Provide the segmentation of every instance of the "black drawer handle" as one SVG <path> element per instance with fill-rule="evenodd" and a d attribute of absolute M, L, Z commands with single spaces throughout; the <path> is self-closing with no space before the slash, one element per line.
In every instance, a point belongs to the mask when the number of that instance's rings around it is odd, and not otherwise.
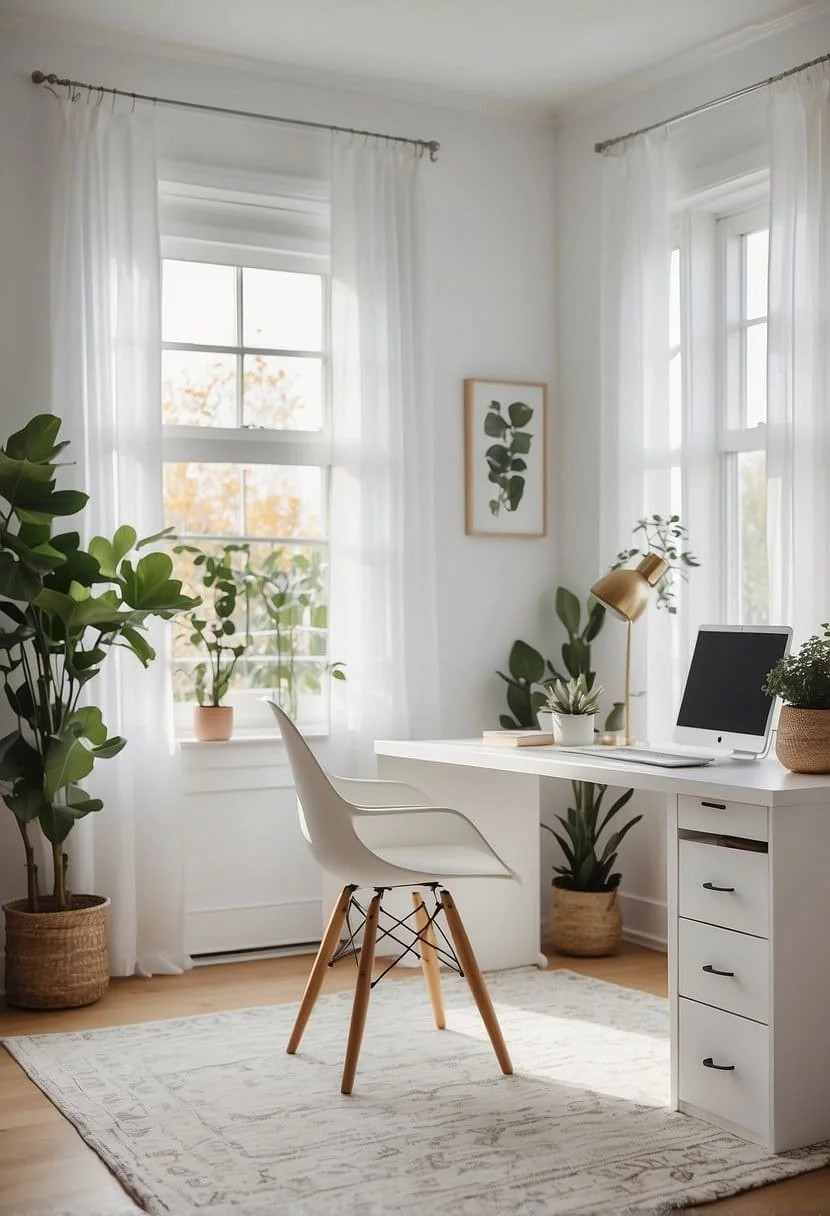
<path fill-rule="evenodd" d="M 727 977 L 734 977 L 735 973 L 732 971 L 725 971 L 716 969 L 713 965 L 708 964 L 702 966 L 702 970 L 707 973 L 710 974 Z"/>
<path fill-rule="evenodd" d="M 713 1057 L 708 1057 L 702 1060 L 703 1066 L 712 1069 L 723 1071 L 735 1071 L 735 1065 L 721 1065 L 714 1063 Z"/>
<path fill-rule="evenodd" d="M 717 886 L 710 882 L 704 882 L 702 885 L 703 888 L 711 891 L 722 892 L 735 892 L 735 888 L 731 887 Z"/>
<path fill-rule="evenodd" d="M 701 806 L 707 807 L 713 809 L 722 810 L 726 810 L 726 804 L 712 801 L 701 800 Z"/>

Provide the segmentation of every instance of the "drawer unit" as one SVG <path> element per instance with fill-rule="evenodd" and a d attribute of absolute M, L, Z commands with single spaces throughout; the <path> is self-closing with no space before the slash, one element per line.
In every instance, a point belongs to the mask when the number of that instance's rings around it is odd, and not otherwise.
<path fill-rule="evenodd" d="M 679 843 L 678 908 L 680 916 L 762 937 L 768 936 L 768 857 L 766 853 L 726 847 L 712 843 L 682 839 Z"/>
<path fill-rule="evenodd" d="M 762 841 L 768 841 L 768 810 L 766 806 L 745 804 L 708 797 L 699 798 L 688 795 L 678 795 L 678 824 L 680 828 L 718 835 L 727 835 Z"/>
<path fill-rule="evenodd" d="M 685 1104 L 746 1131 L 766 1142 L 769 1135 L 770 1111 L 769 1078 L 769 1031 L 767 1026 L 682 998 L 679 1003 L 679 1054 L 678 1097 L 682 1109 Z"/>
<path fill-rule="evenodd" d="M 678 953 L 678 985 L 680 995 L 764 1023 L 769 1022 L 769 945 L 768 940 L 682 918 L 679 922 Z"/>

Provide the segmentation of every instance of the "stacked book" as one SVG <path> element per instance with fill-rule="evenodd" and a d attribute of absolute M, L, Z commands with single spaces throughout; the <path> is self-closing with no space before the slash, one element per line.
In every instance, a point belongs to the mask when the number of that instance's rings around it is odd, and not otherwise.
<path fill-rule="evenodd" d="M 547 746 L 554 744 L 554 734 L 532 729 L 483 730 L 482 739 L 483 743 L 496 746 L 512 747 Z"/>

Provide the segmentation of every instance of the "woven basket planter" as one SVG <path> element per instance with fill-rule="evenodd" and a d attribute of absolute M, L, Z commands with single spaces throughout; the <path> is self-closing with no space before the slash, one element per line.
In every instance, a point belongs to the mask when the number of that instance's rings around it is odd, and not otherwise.
<path fill-rule="evenodd" d="M 559 885 L 554 881 L 550 908 L 549 933 L 552 946 L 558 953 L 576 956 L 595 957 L 613 954 L 619 947 L 622 937 L 622 917 L 616 889 L 606 892 L 593 892 L 575 891 Z"/>
<path fill-rule="evenodd" d="M 790 771 L 798 773 L 830 773 L 830 710 L 796 708 L 785 704 L 781 709 L 776 738 L 776 754 L 780 762 Z"/>
<path fill-rule="evenodd" d="M 110 902 L 108 898 L 89 895 L 73 895 L 71 909 L 63 912 L 49 911 L 50 898 L 40 900 L 41 912 L 28 912 L 26 899 L 4 904 L 6 931 L 6 960 L 5 981 L 7 1002 L 12 1005 L 31 1009 L 54 1009 L 78 1007 L 94 1003 L 103 995 L 109 984 L 107 941 L 107 912 Z"/>

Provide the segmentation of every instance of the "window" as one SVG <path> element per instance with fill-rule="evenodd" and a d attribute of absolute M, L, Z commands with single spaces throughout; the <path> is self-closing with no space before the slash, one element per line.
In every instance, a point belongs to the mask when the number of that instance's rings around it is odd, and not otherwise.
<path fill-rule="evenodd" d="M 260 699 L 266 692 L 277 694 L 285 708 L 305 726 L 323 726 L 327 717 L 324 674 L 328 660 L 329 351 L 326 274 L 318 262 L 234 242 L 166 239 L 164 243 L 161 404 L 165 434 L 163 475 L 165 524 L 172 527 L 177 541 L 216 554 L 226 543 L 240 546 L 233 554 L 234 566 L 249 575 L 233 621 L 237 638 L 249 643 L 232 679 L 231 696 L 241 726 L 271 725 Z M 193 672 L 202 655 L 191 643 L 186 630 L 174 642 L 174 687 L 177 700 L 193 700 Z M 191 586 L 199 586 L 192 554 L 175 556 L 180 576 Z"/>
<path fill-rule="evenodd" d="M 769 583 L 766 532 L 766 409 L 768 210 L 763 183 L 755 181 L 728 199 L 713 193 L 685 213 L 678 225 L 677 247 L 672 254 L 670 272 L 670 377 L 669 400 L 672 466 L 672 510 L 681 513 L 689 526 L 691 547 L 703 560 L 702 570 L 694 575 L 698 593 L 698 621 L 708 618 L 749 625 L 769 621 Z"/>

